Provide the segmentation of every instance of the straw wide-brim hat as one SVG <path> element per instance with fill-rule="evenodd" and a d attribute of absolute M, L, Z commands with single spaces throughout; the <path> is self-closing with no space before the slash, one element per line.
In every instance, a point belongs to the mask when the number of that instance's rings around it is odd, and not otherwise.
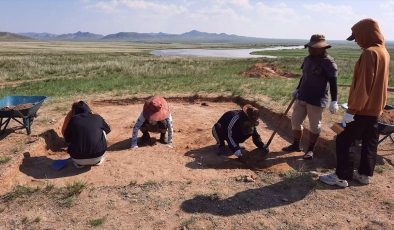
<path fill-rule="evenodd" d="M 145 101 L 143 109 L 143 115 L 147 120 L 156 121 L 160 121 L 164 120 L 169 117 L 169 107 L 167 102 L 163 97 L 157 96 L 153 96 Z"/>
<path fill-rule="evenodd" d="M 316 48 L 331 48 L 331 45 L 328 44 L 325 39 L 325 36 L 321 34 L 315 34 L 311 36 L 310 41 L 306 44 L 304 46 L 305 48 L 309 47 Z"/>

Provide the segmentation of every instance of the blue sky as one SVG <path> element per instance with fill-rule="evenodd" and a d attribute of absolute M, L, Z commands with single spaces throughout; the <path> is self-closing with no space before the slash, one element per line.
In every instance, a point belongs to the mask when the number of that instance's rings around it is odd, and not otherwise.
<path fill-rule="evenodd" d="M 86 31 L 103 34 L 115 33 L 120 31 L 182 33 L 195 29 L 207 32 L 221 32 L 249 36 L 273 38 L 309 38 L 312 33 L 324 33 L 328 39 L 344 40 L 349 34 L 351 26 L 362 18 L 370 17 L 379 21 L 386 40 L 394 40 L 394 0 L 341 0 L 306 0 L 302 1 L 292 0 L 155 0 L 0 0 L 0 31 L 17 32 L 36 32 L 67 33 L 79 31 Z"/>

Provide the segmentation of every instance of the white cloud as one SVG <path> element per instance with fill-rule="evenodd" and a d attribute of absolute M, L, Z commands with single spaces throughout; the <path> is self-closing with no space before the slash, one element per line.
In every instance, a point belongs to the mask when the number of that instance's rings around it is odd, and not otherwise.
<path fill-rule="evenodd" d="M 101 1 L 91 6 L 88 7 L 100 10 L 106 12 L 112 12 L 116 11 L 118 6 L 118 2 L 117 1 L 113 1 L 107 2 Z"/>
<path fill-rule="evenodd" d="M 241 7 L 249 9 L 253 7 L 252 6 L 249 0 L 209 0 L 208 2 L 212 4 L 217 5 L 223 7 Z"/>
<path fill-rule="evenodd" d="M 381 13 L 382 17 L 383 17 L 390 21 L 394 21 L 394 0 L 388 0 L 390 1 L 381 2 L 379 6 L 381 10 L 382 14 Z"/>
<path fill-rule="evenodd" d="M 152 1 L 144 0 L 113 0 L 109 1 L 100 1 L 93 5 L 92 7 L 106 12 L 113 12 L 125 7 L 129 9 L 138 10 L 145 10 L 149 11 L 156 12 L 171 14 L 177 14 L 182 13 L 186 11 L 185 7 L 173 4 L 161 3 L 157 3 Z"/>
<path fill-rule="evenodd" d="M 389 0 L 385 1 L 382 1 L 379 6 L 380 6 L 381 9 L 385 10 L 394 8 L 394 0 Z"/>
<path fill-rule="evenodd" d="M 261 16 L 266 20 L 273 21 L 277 21 L 281 23 L 284 22 L 295 22 L 306 18 L 305 17 L 297 13 L 295 10 L 284 3 L 279 3 L 281 4 L 271 6 L 262 2 L 258 2 L 256 5 L 256 9 L 258 14 L 262 14 Z"/>
<path fill-rule="evenodd" d="M 329 14 L 341 17 L 349 17 L 356 18 L 359 16 L 354 12 L 353 7 L 346 5 L 333 5 L 325 3 L 319 3 L 311 4 L 307 4 L 303 6 L 305 9 L 313 13 L 318 13 Z"/>

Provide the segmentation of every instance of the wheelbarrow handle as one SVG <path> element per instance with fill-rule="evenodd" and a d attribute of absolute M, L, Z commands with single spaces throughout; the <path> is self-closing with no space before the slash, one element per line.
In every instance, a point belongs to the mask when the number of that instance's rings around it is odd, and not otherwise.
<path fill-rule="evenodd" d="M 296 99 L 294 96 L 293 98 L 288 106 L 286 110 L 281 116 L 279 120 L 278 124 L 275 129 L 270 138 L 265 146 L 265 148 L 269 149 L 268 148 L 277 132 L 279 131 L 279 129 L 283 122 L 283 118 L 287 115 L 288 111 L 290 110 Z"/>

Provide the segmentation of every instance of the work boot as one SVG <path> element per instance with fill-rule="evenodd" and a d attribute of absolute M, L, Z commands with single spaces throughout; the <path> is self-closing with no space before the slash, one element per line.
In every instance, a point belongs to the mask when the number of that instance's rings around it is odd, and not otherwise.
<path fill-rule="evenodd" d="M 307 150 L 304 156 L 303 155 L 303 159 L 313 159 L 314 153 L 313 151 L 316 143 L 319 136 L 319 134 L 316 134 L 310 133 L 309 140 L 309 145 Z"/>
<path fill-rule="evenodd" d="M 159 142 L 162 144 L 168 144 L 168 141 L 166 139 L 166 133 L 160 133 L 160 138 Z"/>
<path fill-rule="evenodd" d="M 147 145 L 150 144 L 150 139 L 151 141 L 150 134 L 147 132 L 143 132 L 143 134 L 141 138 L 141 142 L 143 145 Z"/>
<path fill-rule="evenodd" d="M 302 130 L 293 130 L 293 142 L 292 144 L 288 146 L 283 148 L 282 150 L 286 152 L 298 152 L 302 151 L 300 147 L 300 142 L 302 135 Z"/>

